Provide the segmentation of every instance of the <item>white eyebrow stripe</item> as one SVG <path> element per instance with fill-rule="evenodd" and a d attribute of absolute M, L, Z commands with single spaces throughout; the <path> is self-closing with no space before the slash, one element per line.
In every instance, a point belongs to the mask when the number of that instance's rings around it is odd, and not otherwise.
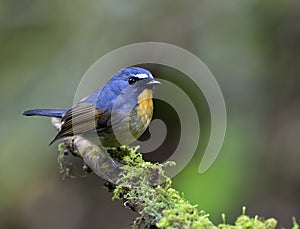
<path fill-rule="evenodd" d="M 143 73 L 139 74 L 134 75 L 140 79 L 144 79 L 150 77 L 146 74 Z"/>

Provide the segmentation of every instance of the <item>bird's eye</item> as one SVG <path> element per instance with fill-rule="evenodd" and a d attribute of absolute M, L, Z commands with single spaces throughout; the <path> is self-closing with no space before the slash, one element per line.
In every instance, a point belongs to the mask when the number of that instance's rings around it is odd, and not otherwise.
<path fill-rule="evenodd" d="M 130 85 L 135 83 L 138 79 L 137 77 L 129 77 L 128 82 Z"/>

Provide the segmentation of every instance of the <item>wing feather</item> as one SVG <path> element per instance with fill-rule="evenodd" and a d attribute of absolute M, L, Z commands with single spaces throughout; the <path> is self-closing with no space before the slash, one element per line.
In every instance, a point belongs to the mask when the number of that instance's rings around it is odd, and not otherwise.
<path fill-rule="evenodd" d="M 98 129 L 98 122 L 99 120 L 103 128 L 110 119 L 110 112 L 107 112 L 100 110 L 95 109 L 95 106 L 89 103 L 81 102 L 76 106 L 67 111 L 62 119 L 62 125 L 61 129 L 55 137 L 50 143 L 51 145 L 55 141 L 61 138 L 81 134 L 90 131 Z"/>

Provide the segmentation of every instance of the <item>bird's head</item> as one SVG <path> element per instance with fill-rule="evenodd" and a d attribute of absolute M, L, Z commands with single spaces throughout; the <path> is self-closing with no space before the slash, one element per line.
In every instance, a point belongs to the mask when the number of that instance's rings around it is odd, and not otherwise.
<path fill-rule="evenodd" d="M 110 86 L 112 91 L 116 94 L 122 94 L 124 93 L 129 94 L 127 93 L 138 95 L 142 93 L 143 91 L 148 89 L 152 90 L 154 86 L 158 85 L 161 83 L 159 81 L 155 80 L 151 73 L 147 70 L 142 68 L 136 67 L 128 67 L 130 68 L 126 68 L 122 69 L 113 76 L 109 83 Z"/>

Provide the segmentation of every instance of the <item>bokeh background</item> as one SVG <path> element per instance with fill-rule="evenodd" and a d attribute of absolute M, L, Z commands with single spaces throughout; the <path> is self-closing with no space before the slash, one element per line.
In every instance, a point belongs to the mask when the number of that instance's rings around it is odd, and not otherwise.
<path fill-rule="evenodd" d="M 197 172 L 209 136 L 210 121 L 206 102 L 200 92 L 194 94 L 193 100 L 200 114 L 201 130 L 200 146 L 192 161 L 174 180 L 174 186 L 180 191 L 185 193 L 186 198 L 210 214 L 211 219 L 217 223 L 221 221 L 221 213 L 226 213 L 228 222 L 233 222 L 240 213 L 242 206 L 246 206 L 249 214 L 278 218 L 280 226 L 291 227 L 291 216 L 300 217 L 300 104 L 299 86 L 300 82 L 300 4 L 298 0 L 282 1 L 278 0 L 268 1 L 249 0 L 207 1 L 86 1 L 76 0 L 72 1 L 0 0 L 0 102 L 1 108 L 0 131 L 0 228 L 130 228 L 135 213 L 123 208 L 121 201 L 111 202 L 111 195 L 103 187 L 104 181 L 93 175 L 83 178 L 61 180 L 57 164 L 57 145 L 47 146 L 55 131 L 47 118 L 28 118 L 21 116 L 22 111 L 29 108 L 46 107 L 70 107 L 78 84 L 85 71 L 99 58 L 111 50 L 136 42 L 155 41 L 166 42 L 180 46 L 199 56 L 211 70 L 219 83 L 227 105 L 228 119 L 227 135 L 221 153 L 211 168 L 204 175 Z M 154 72 L 170 78 L 180 78 L 176 71 L 155 66 L 150 66 Z M 165 117 L 168 109 L 162 109 L 155 114 Z"/>

